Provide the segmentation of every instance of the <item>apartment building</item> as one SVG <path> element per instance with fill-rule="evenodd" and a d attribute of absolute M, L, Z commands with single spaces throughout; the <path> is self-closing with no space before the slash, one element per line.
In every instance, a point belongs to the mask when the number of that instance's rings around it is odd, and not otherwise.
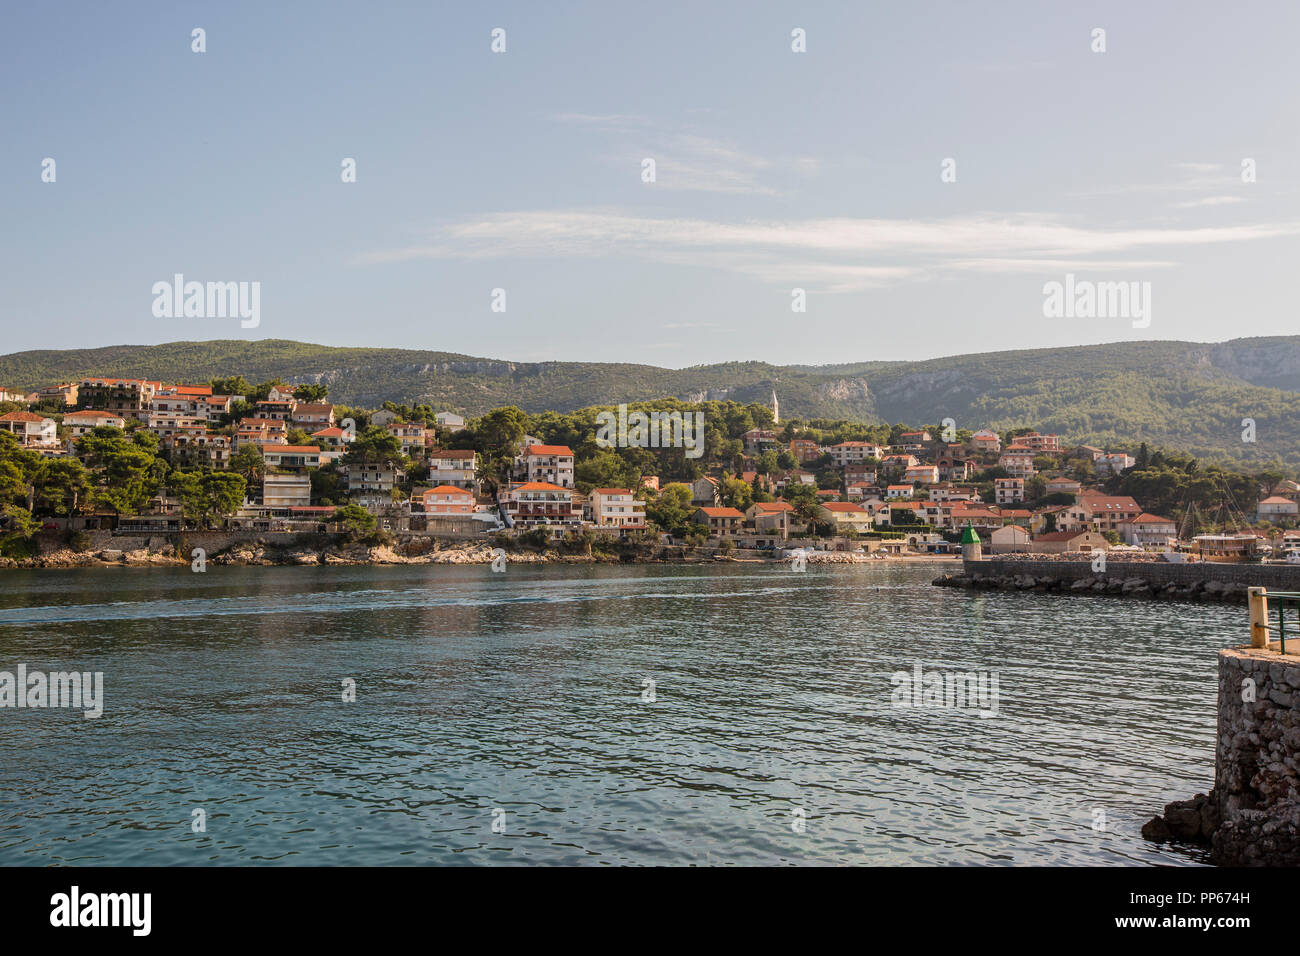
<path fill-rule="evenodd" d="M 311 487 L 310 476 L 305 473 L 268 473 L 262 479 L 262 502 L 264 507 L 271 509 L 284 509 L 309 506 L 311 502 Z"/>
<path fill-rule="evenodd" d="M 97 427 L 113 427 L 121 429 L 125 429 L 126 421 L 122 416 L 109 412 L 89 410 L 84 410 L 66 413 L 63 417 L 63 424 L 70 438 L 74 440 L 88 433 Z"/>
<path fill-rule="evenodd" d="M 529 444 L 516 460 L 516 468 L 527 483 L 544 483 L 572 489 L 574 485 L 574 453 L 568 446 Z"/>
<path fill-rule="evenodd" d="M 472 450 L 443 450 L 432 450 L 428 454 L 429 480 L 438 484 L 445 484 L 476 491 L 478 486 L 476 474 L 476 453 Z"/>
<path fill-rule="evenodd" d="M 1000 478 L 995 480 L 995 504 L 1002 505 L 1024 502 L 1025 494 L 1025 483 L 1023 478 Z"/>
<path fill-rule="evenodd" d="M 1010 446 L 999 456 L 998 465 L 1007 471 L 1009 476 L 1024 479 L 1033 477 L 1036 473 L 1034 463 L 1034 454 L 1025 446 Z"/>
<path fill-rule="evenodd" d="M 598 528 L 616 528 L 622 530 L 643 530 L 646 526 L 645 501 L 636 499 L 631 489 L 611 488 L 594 488 L 587 500 L 583 516 Z"/>
<path fill-rule="evenodd" d="M 88 378 L 78 382 L 78 403 L 89 409 L 111 411 L 124 417 L 144 420 L 155 392 L 163 386 L 161 382 L 131 379 L 103 378 Z"/>
<path fill-rule="evenodd" d="M 574 505 L 574 493 L 572 489 L 548 482 L 524 482 L 507 489 L 501 497 L 502 508 L 516 527 L 527 528 L 539 526 L 553 526 L 561 530 L 579 527 L 582 519 L 581 508 Z"/>

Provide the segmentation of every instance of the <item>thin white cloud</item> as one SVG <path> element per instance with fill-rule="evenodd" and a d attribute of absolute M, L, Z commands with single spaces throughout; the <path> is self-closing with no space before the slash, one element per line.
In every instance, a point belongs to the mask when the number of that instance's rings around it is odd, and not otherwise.
<path fill-rule="evenodd" d="M 771 282 L 818 285 L 821 291 L 850 291 L 953 270 L 994 273 L 1071 268 L 1168 268 L 1177 262 L 1166 257 L 1127 259 L 1124 254 L 1141 249 L 1169 249 L 1266 240 L 1300 235 L 1300 223 L 1254 224 L 1192 228 L 1081 228 L 1038 215 L 955 217 L 935 220 L 830 218 L 810 220 L 725 222 L 685 218 L 654 218 L 613 210 L 556 210 L 503 213 L 440 226 L 426 243 L 375 251 L 360 257 L 363 264 L 424 259 L 587 258 L 615 255 L 747 274 Z"/>
<path fill-rule="evenodd" d="M 792 174 L 804 177 L 816 175 L 821 166 L 817 159 L 805 156 L 770 159 L 744 150 L 732 142 L 688 129 L 668 128 L 646 117 L 633 114 L 607 114 L 568 112 L 551 114 L 547 117 L 555 122 L 597 130 L 611 141 L 600 159 L 608 165 L 639 169 L 643 159 L 654 159 L 656 168 L 655 188 L 670 191 L 688 191 L 767 196 L 780 196 L 780 191 L 768 178 Z"/>
<path fill-rule="evenodd" d="M 1197 199 L 1179 202 L 1170 204 L 1174 208 L 1189 208 L 1206 207 L 1239 203 L 1244 202 L 1246 197 L 1231 195 L 1218 195 L 1205 197 Z"/>

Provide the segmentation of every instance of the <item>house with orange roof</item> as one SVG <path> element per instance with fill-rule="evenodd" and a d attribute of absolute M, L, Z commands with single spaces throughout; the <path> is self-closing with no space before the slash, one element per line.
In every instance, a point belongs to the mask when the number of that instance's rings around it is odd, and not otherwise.
<path fill-rule="evenodd" d="M 910 484 L 889 484 L 886 488 L 886 499 L 911 498 L 914 494 L 914 487 Z"/>
<path fill-rule="evenodd" d="M 294 445 L 268 444 L 261 446 L 264 464 L 269 468 L 296 469 L 319 468 L 321 464 L 321 448 L 313 445 Z"/>
<path fill-rule="evenodd" d="M 425 490 L 412 497 L 412 513 L 423 513 L 429 515 L 472 515 L 476 509 L 475 495 L 470 491 L 460 487 L 449 485 L 439 485 Z"/>
<path fill-rule="evenodd" d="M 0 427 L 14 435 L 21 445 L 34 448 L 51 448 L 59 445 L 56 422 L 50 418 L 26 411 L 13 411 L 0 417 Z"/>
<path fill-rule="evenodd" d="M 783 538 L 788 537 L 794 514 L 793 505 L 785 501 L 775 501 L 773 502 L 754 502 L 744 513 L 747 522 L 752 523 L 758 534 L 775 534 Z"/>
<path fill-rule="evenodd" d="M 1144 512 L 1133 518 L 1119 523 L 1119 532 L 1122 542 L 1144 548 L 1157 548 L 1162 550 L 1170 548 L 1178 535 L 1175 520 Z"/>
<path fill-rule="evenodd" d="M 822 521 L 831 523 L 837 534 L 850 530 L 857 532 L 869 531 L 874 527 L 873 517 L 860 505 L 850 502 L 825 501 L 818 504 L 817 517 Z"/>
<path fill-rule="evenodd" d="M 507 524 L 515 527 L 526 528 L 541 526 L 553 526 L 559 534 L 568 529 L 580 527 L 582 522 L 581 509 L 574 504 L 574 489 L 549 482 L 537 482 L 531 481 L 509 486 L 500 496 L 503 513 L 507 518 Z"/>
<path fill-rule="evenodd" d="M 1293 520 L 1300 516 L 1300 506 L 1294 500 L 1278 495 L 1273 495 L 1259 501 L 1256 508 L 1257 520 L 1267 520 L 1271 521 L 1286 520 Z"/>
<path fill-rule="evenodd" d="M 293 425 L 307 431 L 318 430 L 334 426 L 336 421 L 333 403 L 295 403 L 291 415 L 291 421 Z"/>
<path fill-rule="evenodd" d="M 701 507 L 692 515 L 692 520 L 707 527 L 711 535 L 720 536 L 726 534 L 735 534 L 739 532 L 744 519 L 744 513 L 732 507 Z"/>
<path fill-rule="evenodd" d="M 567 446 L 560 445 L 528 444 L 516 460 L 516 472 L 528 483 L 548 483 L 571 489 L 574 487 L 574 452 Z"/>
<path fill-rule="evenodd" d="M 1001 440 L 998 434 L 990 429 L 981 429 L 974 432 L 971 438 L 971 444 L 974 451 L 978 453 L 1000 453 L 1002 448 Z"/>
<path fill-rule="evenodd" d="M 645 501 L 637 499 L 630 489 L 618 488 L 597 488 L 592 490 L 584 504 L 584 517 L 598 528 L 612 528 L 620 531 L 631 530 L 644 530 L 646 526 Z"/>

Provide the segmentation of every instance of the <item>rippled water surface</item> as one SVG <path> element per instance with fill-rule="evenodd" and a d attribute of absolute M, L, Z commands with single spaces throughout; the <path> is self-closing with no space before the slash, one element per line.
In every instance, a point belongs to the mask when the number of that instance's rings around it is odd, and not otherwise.
<path fill-rule="evenodd" d="M 106 713 L 96 721 L 67 710 L 0 709 L 0 864 L 367 864 L 496 863 L 773 864 L 1196 863 L 1195 857 L 1141 840 L 1139 826 L 1162 806 L 1212 786 L 1217 648 L 1239 641 L 1245 626 L 1241 609 L 933 588 L 936 567 L 810 566 L 806 575 L 768 564 L 713 567 L 486 567 L 129 569 L 4 573 L 0 578 L 0 669 L 103 671 Z M 924 669 L 994 671 L 999 679 L 999 713 L 892 707 L 892 672 Z M 195 808 L 206 812 L 207 833 L 190 831 Z M 356 703 L 342 702 L 342 681 L 356 680 Z"/>

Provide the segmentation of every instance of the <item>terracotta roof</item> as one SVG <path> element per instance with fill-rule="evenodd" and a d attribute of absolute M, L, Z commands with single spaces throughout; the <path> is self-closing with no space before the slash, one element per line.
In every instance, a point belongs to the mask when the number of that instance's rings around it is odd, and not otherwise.
<path fill-rule="evenodd" d="M 1280 496 L 1270 496 L 1260 501 L 1259 504 L 1294 504 L 1293 500 Z"/>
<path fill-rule="evenodd" d="M 617 488 L 597 488 L 592 490 L 591 494 L 614 495 L 631 495 L 632 493 L 629 489 Z"/>
<path fill-rule="evenodd" d="M 826 502 L 821 504 L 821 507 L 832 512 L 866 514 L 865 509 L 858 505 L 850 502 Z"/>
<path fill-rule="evenodd" d="M 452 494 L 461 495 L 473 498 L 473 493 L 466 489 L 444 484 L 424 490 L 421 494 L 424 496 L 431 494 Z"/>
<path fill-rule="evenodd" d="M 40 423 L 46 420 L 43 416 L 24 411 L 14 411 L 0 417 L 0 421 L 7 422 L 17 422 Z"/>
<path fill-rule="evenodd" d="M 761 511 L 768 512 L 793 512 L 793 505 L 785 501 L 776 501 L 774 502 L 755 502 L 753 506 L 757 508 Z"/>
<path fill-rule="evenodd" d="M 336 426 L 332 426 L 324 429 L 319 430 L 315 433 L 311 433 L 311 437 L 339 438 L 346 434 L 344 430 Z"/>
<path fill-rule="evenodd" d="M 710 517 L 726 517 L 743 518 L 744 516 L 741 512 L 734 508 L 728 507 L 703 507 L 698 510 L 703 512 Z"/>
<path fill-rule="evenodd" d="M 1174 524 L 1175 522 L 1171 519 L 1158 516 L 1145 512 L 1137 516 L 1137 517 L 1121 523 L 1124 524 Z"/>
<path fill-rule="evenodd" d="M 1068 541 L 1072 539 L 1088 533 L 1087 531 L 1061 531 L 1038 535 L 1034 540 L 1041 541 Z"/>
<path fill-rule="evenodd" d="M 550 483 L 542 482 L 529 482 L 518 485 L 514 490 L 519 491 L 554 491 L 571 492 L 571 489 L 567 489 Z"/>
<path fill-rule="evenodd" d="M 319 453 L 321 449 L 317 446 L 283 445 L 265 445 L 263 448 L 263 453 Z"/>
<path fill-rule="evenodd" d="M 567 456 L 572 457 L 574 453 L 568 446 L 558 445 L 530 445 L 524 449 L 524 455 L 529 456 Z"/>
<path fill-rule="evenodd" d="M 295 414 L 312 413 L 327 413 L 333 410 L 333 403 L 300 403 L 296 405 Z"/>
<path fill-rule="evenodd" d="M 81 410 L 64 414 L 64 420 L 71 418 L 115 418 L 120 419 L 123 417 L 113 412 L 106 411 L 86 410 Z"/>

